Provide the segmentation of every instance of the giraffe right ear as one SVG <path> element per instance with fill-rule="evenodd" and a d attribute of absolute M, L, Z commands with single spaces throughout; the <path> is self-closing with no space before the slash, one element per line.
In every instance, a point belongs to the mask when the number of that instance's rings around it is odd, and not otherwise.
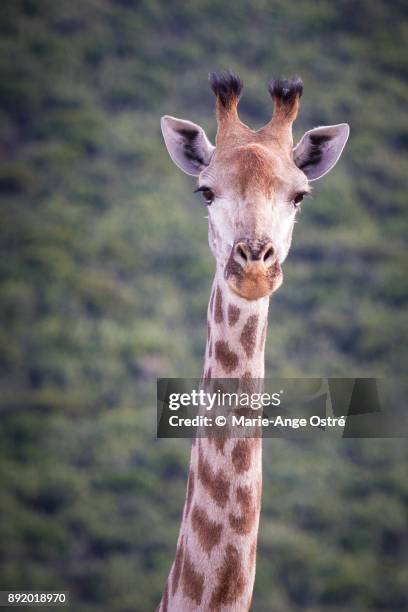
<path fill-rule="evenodd" d="M 194 176 L 198 176 L 204 168 L 208 166 L 215 148 L 208 139 L 203 129 L 199 126 L 189 121 L 178 119 L 167 115 L 162 117 L 161 122 L 161 127 L 166 146 L 170 156 L 174 163 L 185 173 Z"/>

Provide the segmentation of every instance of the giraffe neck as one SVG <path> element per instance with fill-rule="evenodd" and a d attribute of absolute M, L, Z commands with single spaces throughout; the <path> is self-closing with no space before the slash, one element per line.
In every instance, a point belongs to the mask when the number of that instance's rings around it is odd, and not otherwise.
<path fill-rule="evenodd" d="M 220 273 L 217 273 L 214 280 L 207 315 L 207 341 L 205 357 L 204 376 L 212 378 L 239 378 L 243 377 L 264 378 L 264 357 L 269 297 L 253 301 L 246 300 L 231 293 Z"/>
<path fill-rule="evenodd" d="M 242 439 L 199 438 L 193 442 L 186 498 L 175 557 L 160 606 L 160 612 L 178 612 L 185 610 L 244 612 L 250 608 L 255 574 L 256 550 L 262 487 L 262 449 L 261 438 Z M 221 274 L 216 273 L 208 309 L 208 329 L 204 368 L 204 378 L 264 378 L 264 350 L 267 325 L 268 298 L 250 302 L 233 295 L 228 289 Z"/>

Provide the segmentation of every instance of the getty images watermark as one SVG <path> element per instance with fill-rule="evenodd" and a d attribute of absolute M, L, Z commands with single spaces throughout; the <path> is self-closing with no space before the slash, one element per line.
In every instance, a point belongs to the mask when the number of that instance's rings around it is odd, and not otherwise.
<path fill-rule="evenodd" d="M 330 434 L 345 437 L 406 437 L 408 432 L 408 419 L 403 408 L 407 381 L 369 378 L 292 379 L 213 379 L 206 381 L 195 379 L 159 379 L 157 387 L 157 437 L 177 438 L 184 437 L 310 437 Z"/>

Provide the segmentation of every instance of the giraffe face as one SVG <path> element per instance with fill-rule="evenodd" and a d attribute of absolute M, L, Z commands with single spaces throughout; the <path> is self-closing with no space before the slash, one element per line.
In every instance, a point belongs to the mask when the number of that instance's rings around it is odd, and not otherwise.
<path fill-rule="evenodd" d="M 338 161 L 349 135 L 348 124 L 319 127 L 307 132 L 293 149 L 292 125 L 297 115 L 303 87 L 301 80 L 297 78 L 292 81 L 277 80 L 270 83 L 269 90 L 274 102 L 274 111 L 271 121 L 256 133 L 239 120 L 237 108 L 242 89 L 242 81 L 233 72 L 219 75 L 210 75 L 210 82 L 217 99 L 217 117 L 218 127 L 215 148 L 201 127 L 191 122 L 168 116 L 162 117 L 162 131 L 169 154 L 178 167 L 188 174 L 198 177 L 198 187 L 208 207 L 209 243 L 219 269 L 234 293 L 247 300 L 255 300 L 272 294 L 282 283 L 282 264 L 289 251 L 297 209 L 304 196 L 310 193 L 310 183 L 327 173 Z"/>
<path fill-rule="evenodd" d="M 217 151 L 213 156 L 209 166 L 201 172 L 198 180 L 199 188 L 208 207 L 209 244 L 218 266 L 232 291 L 245 299 L 258 299 L 272 294 L 282 284 L 282 272 L 281 265 L 289 252 L 296 215 L 301 201 L 310 190 L 306 176 L 296 166 L 289 156 L 282 155 L 278 148 L 268 147 L 255 143 L 251 143 L 226 151 Z"/>

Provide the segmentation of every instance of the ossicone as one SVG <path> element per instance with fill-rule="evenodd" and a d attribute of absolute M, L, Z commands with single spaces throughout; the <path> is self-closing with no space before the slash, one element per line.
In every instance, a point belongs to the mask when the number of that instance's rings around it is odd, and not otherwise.
<path fill-rule="evenodd" d="M 232 106 L 237 104 L 241 96 L 243 88 L 243 83 L 239 75 L 231 71 L 218 72 L 220 73 L 212 72 L 209 75 L 209 80 L 211 88 L 223 108 L 227 110 Z"/>
<path fill-rule="evenodd" d="M 290 149 L 293 145 L 292 129 L 292 125 L 298 114 L 300 106 L 300 99 L 303 92 L 303 83 L 300 77 L 297 76 L 291 79 L 283 78 L 274 79 L 269 82 L 268 87 L 269 92 L 273 100 L 273 112 L 271 121 L 264 127 L 263 132 L 271 137 L 280 139 L 282 144 Z"/>
<path fill-rule="evenodd" d="M 284 104 L 292 104 L 296 98 L 301 98 L 303 91 L 303 80 L 297 76 L 292 79 L 280 78 L 271 80 L 268 85 L 268 89 L 270 94 L 275 101 Z"/>

